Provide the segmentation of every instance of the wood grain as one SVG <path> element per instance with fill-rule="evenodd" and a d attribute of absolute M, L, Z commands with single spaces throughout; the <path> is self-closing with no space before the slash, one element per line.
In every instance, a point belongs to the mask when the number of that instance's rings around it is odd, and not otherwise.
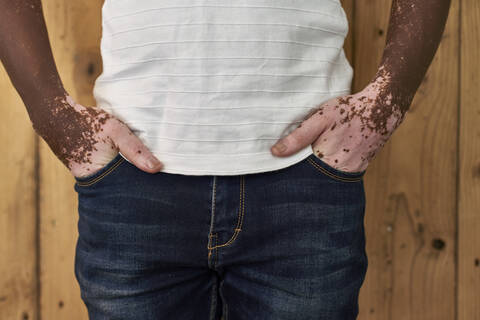
<path fill-rule="evenodd" d="M 344 10 L 347 16 L 349 25 L 349 31 L 345 40 L 344 44 L 344 48 L 346 56 L 352 66 L 353 66 L 354 62 L 354 56 L 353 47 L 354 43 L 353 32 L 354 20 L 353 22 L 354 16 L 354 0 L 341 0 L 341 3 Z M 352 85 L 353 87 L 353 82 Z"/>
<path fill-rule="evenodd" d="M 77 194 L 73 191 L 74 181 L 72 174 L 68 170 L 53 154 L 46 143 L 42 142 L 40 148 L 40 182 L 41 198 L 40 202 L 41 258 L 41 298 L 40 302 L 42 319 L 65 319 L 74 320 L 87 319 L 86 309 L 80 298 L 80 290 L 74 275 L 74 261 L 75 247 L 77 236 L 78 207 Z M 101 32 L 101 1 L 75 1 L 45 0 L 44 5 L 46 19 L 55 59 L 62 79 L 68 92 L 77 102 L 88 106 L 94 103 L 92 92 L 94 80 L 101 71 L 101 61 L 99 49 Z"/>
<path fill-rule="evenodd" d="M 446 31 L 436 56 L 404 122 L 370 166 L 365 177 L 367 197 L 366 229 L 367 235 L 367 253 L 369 257 L 369 268 L 360 298 L 360 319 L 455 319 L 455 299 L 456 165 L 458 111 L 457 107 L 458 87 L 458 22 L 459 1 L 453 1 Z M 385 41 L 391 1 L 357 1 L 355 11 L 355 89 L 360 90 L 371 80 L 379 64 Z"/>
<path fill-rule="evenodd" d="M 365 180 L 367 196 L 366 230 L 369 265 L 366 279 L 360 293 L 360 319 L 417 320 L 480 320 L 480 106 L 480 79 L 480 3 L 475 0 L 452 0 L 452 6 L 442 43 L 405 121 L 369 167 Z M 0 114 L 3 121 L 0 131 L 3 155 L 0 163 L 0 319 L 88 320 L 74 273 L 74 259 L 78 213 L 73 177 L 32 129 L 25 109 L 4 71 L 0 66 Z M 47 24 L 58 68 L 67 89 L 76 100 L 85 105 L 93 105 L 92 91 L 94 80 L 101 71 L 100 42 L 102 1 L 77 1 L 43 0 Z M 375 73 L 385 43 L 391 0 L 341 0 L 349 21 L 349 32 L 344 46 L 347 57 L 354 68 L 353 91 L 361 90 Z"/>
<path fill-rule="evenodd" d="M 459 139 L 460 143 L 459 158 L 460 163 L 459 178 L 458 254 L 458 320 L 480 320 L 480 314 L 480 102 L 480 81 L 479 77 L 480 69 L 480 4 L 478 0 L 462 0 L 461 13 L 461 57 L 460 126 Z"/>
<path fill-rule="evenodd" d="M 0 159 L 0 175 L 1 179 L 0 188 L 0 319 L 35 319 L 37 315 L 37 300 L 38 296 L 37 283 L 37 246 L 36 185 L 35 164 L 36 138 L 23 103 L 11 83 L 3 67 L 0 65 L 0 117 L 2 121 L 0 128 L 0 134 L 2 145 L 2 155 Z"/>

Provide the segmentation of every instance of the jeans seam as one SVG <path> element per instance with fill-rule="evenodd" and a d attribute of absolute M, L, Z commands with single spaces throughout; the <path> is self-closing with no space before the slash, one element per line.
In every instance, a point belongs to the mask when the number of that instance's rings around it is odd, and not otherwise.
<path fill-rule="evenodd" d="M 218 234 L 212 234 L 210 235 L 209 236 L 209 243 L 213 244 L 211 245 L 209 245 L 208 248 L 208 260 L 209 266 L 215 270 L 218 262 L 218 258 L 217 257 L 218 253 L 216 248 L 216 244 L 218 240 L 217 235 Z M 213 259 L 213 265 L 212 267 L 212 263 L 210 260 L 212 256 L 213 255 L 214 255 Z"/>
<path fill-rule="evenodd" d="M 222 315 L 221 320 L 227 320 L 228 318 L 228 306 L 224 295 L 222 290 L 224 282 L 224 280 L 223 279 L 220 283 L 219 288 L 219 292 L 222 300 L 223 306 L 222 311 Z"/>
<path fill-rule="evenodd" d="M 326 169 L 322 167 L 316 163 L 311 159 L 307 159 L 310 164 L 314 166 L 314 168 L 315 168 L 323 173 L 328 176 L 339 181 L 346 182 L 357 182 L 361 180 L 363 176 L 358 177 L 354 177 L 350 178 L 337 176 Z"/>
<path fill-rule="evenodd" d="M 242 229 L 244 214 L 245 191 L 245 176 L 242 175 L 240 178 L 240 187 L 239 206 L 239 210 L 236 228 L 235 227 L 234 232 L 230 239 L 225 243 L 220 245 L 210 246 L 207 248 L 210 250 L 215 249 L 220 247 L 224 247 L 228 246 L 234 242 L 238 236 Z M 217 236 L 217 233 L 215 233 L 215 236 Z"/>
<path fill-rule="evenodd" d="M 77 181 L 77 184 L 80 186 L 90 186 L 97 182 L 98 182 L 104 178 L 120 165 L 125 159 L 122 157 L 116 162 L 108 169 L 100 175 L 92 180 L 83 182 Z"/>
<path fill-rule="evenodd" d="M 216 289 L 218 285 L 218 281 L 217 278 L 214 278 L 214 283 L 212 287 L 211 301 L 210 308 L 210 314 L 209 319 L 212 320 L 216 320 L 216 316 L 217 300 L 217 296 Z"/>
<path fill-rule="evenodd" d="M 213 239 L 211 238 L 216 237 L 217 237 L 217 234 L 213 234 L 214 223 L 215 215 L 215 211 L 216 191 L 216 176 L 213 176 L 213 189 L 212 194 L 211 217 L 211 221 L 209 233 L 209 239 L 207 244 L 208 256 L 208 261 L 210 265 L 210 259 L 213 252 L 212 252 L 214 247 L 215 247 L 217 240 L 215 240 L 215 244 L 212 244 Z"/>

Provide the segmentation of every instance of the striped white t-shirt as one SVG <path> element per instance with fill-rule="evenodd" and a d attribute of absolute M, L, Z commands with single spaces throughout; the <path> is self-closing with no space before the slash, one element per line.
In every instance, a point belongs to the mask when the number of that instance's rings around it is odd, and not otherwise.
<path fill-rule="evenodd" d="M 288 157 L 275 157 L 269 149 L 277 140 L 293 131 L 312 108 L 333 97 L 350 93 L 353 70 L 345 56 L 343 46 L 348 29 L 348 21 L 339 0 L 106 0 L 102 8 L 103 30 L 101 44 L 103 72 L 95 81 L 94 94 L 97 105 L 124 121 L 131 129 L 164 164 L 163 172 L 191 175 L 233 175 L 262 172 L 280 169 L 296 163 L 313 153 L 311 145 Z"/>

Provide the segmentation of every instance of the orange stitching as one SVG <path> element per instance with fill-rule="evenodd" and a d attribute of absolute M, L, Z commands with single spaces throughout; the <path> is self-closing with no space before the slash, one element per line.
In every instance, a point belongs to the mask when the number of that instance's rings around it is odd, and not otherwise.
<path fill-rule="evenodd" d="M 313 160 L 309 158 L 308 157 L 308 162 L 314 166 L 317 169 L 328 176 L 337 180 L 345 182 L 356 182 L 361 180 L 363 175 L 358 177 L 346 178 L 348 177 L 342 177 L 335 175 L 324 168 L 322 167 Z"/>
<path fill-rule="evenodd" d="M 242 230 L 241 228 L 243 223 L 244 211 L 244 199 L 245 197 L 244 192 L 245 194 L 244 185 L 244 176 L 241 176 L 240 197 L 238 221 L 237 219 L 237 225 L 234 232 L 232 236 L 226 243 L 209 248 L 210 249 L 215 249 L 219 247 L 224 247 L 229 245 L 235 241 L 238 235 L 241 231 Z"/>
<path fill-rule="evenodd" d="M 213 249 L 215 250 L 215 256 L 214 269 L 216 269 L 218 264 L 218 248 Z M 215 240 L 216 238 L 215 244 L 217 243 L 218 239 L 216 236 Z"/>
<path fill-rule="evenodd" d="M 216 178 L 214 175 L 213 182 L 213 190 L 212 199 L 211 222 L 211 226 L 209 236 L 209 241 L 207 245 L 207 249 L 209 250 L 208 257 L 210 258 L 211 254 L 211 250 L 215 247 L 213 246 L 215 245 L 211 246 L 212 239 L 211 238 L 215 236 L 216 238 L 217 234 L 212 233 L 215 216 L 215 211 L 216 191 Z"/>
<path fill-rule="evenodd" d="M 215 237 L 219 236 L 218 235 L 217 233 L 214 234 L 210 234 L 209 236 L 210 240 L 208 246 L 207 244 L 207 249 L 211 250 L 215 249 L 215 245 L 211 246 L 210 243 L 214 241 L 210 238 Z M 210 255 L 212 253 L 209 253 L 209 257 Z"/>
<path fill-rule="evenodd" d="M 122 162 L 126 160 L 123 157 L 121 158 L 107 170 L 103 173 L 97 177 L 90 181 L 82 182 L 78 182 L 76 183 L 80 186 L 89 186 L 97 182 L 102 179 L 108 174 L 110 173 L 122 163 Z"/>
<path fill-rule="evenodd" d="M 212 254 L 212 252 L 215 248 L 215 244 L 216 244 L 218 238 L 216 237 L 219 235 L 215 234 L 210 234 L 212 235 L 209 235 L 210 240 L 208 246 L 207 244 L 208 254 L 208 259 L 210 259 Z M 211 245 L 209 244 L 213 242 L 212 238 L 215 237 L 215 241 L 213 247 L 209 246 Z M 216 265 L 214 262 L 214 266 Z"/>

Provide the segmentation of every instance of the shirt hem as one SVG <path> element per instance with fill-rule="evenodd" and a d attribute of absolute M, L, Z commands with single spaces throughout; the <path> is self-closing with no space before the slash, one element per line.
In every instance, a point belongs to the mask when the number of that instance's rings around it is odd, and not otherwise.
<path fill-rule="evenodd" d="M 237 156 L 234 161 L 226 161 L 220 162 L 214 155 L 211 157 L 196 158 L 193 163 L 188 159 L 184 157 L 167 156 L 152 150 L 152 152 L 164 165 L 163 169 L 158 172 L 187 175 L 235 175 L 252 174 L 279 170 L 295 164 L 305 159 L 313 153 L 312 145 L 309 145 L 292 155 L 283 157 L 277 157 L 270 153 L 266 153 L 264 156 L 256 157 L 249 155 L 242 156 L 242 155 Z M 130 161 L 122 155 L 126 161 Z M 198 169 L 189 169 L 195 167 Z M 265 165 L 266 162 L 270 165 Z"/>

